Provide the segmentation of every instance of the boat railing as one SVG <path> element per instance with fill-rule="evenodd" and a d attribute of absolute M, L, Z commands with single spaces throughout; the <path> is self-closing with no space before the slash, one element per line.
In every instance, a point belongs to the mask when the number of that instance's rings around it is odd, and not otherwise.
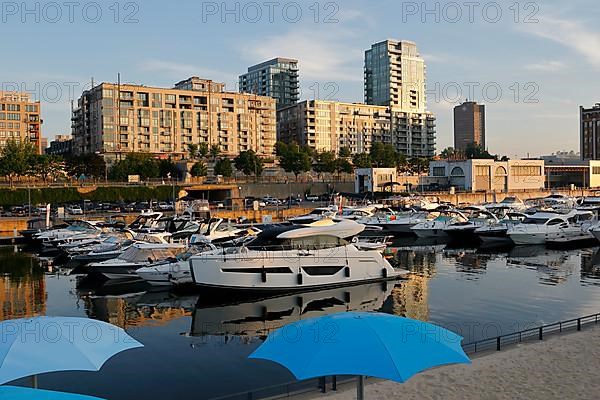
<path fill-rule="evenodd" d="M 467 343 L 462 345 L 464 351 L 468 354 L 499 351 L 509 346 L 528 341 L 540 341 L 552 335 L 576 331 L 580 331 L 587 326 L 596 325 L 600 322 L 600 313 L 577 318 L 561 321 L 511 333 Z M 348 383 L 355 380 L 355 377 L 346 376 L 342 377 L 330 376 L 300 381 L 293 381 L 261 388 L 213 398 L 212 400 L 269 400 L 287 398 L 305 393 L 320 391 L 324 394 L 328 390 L 337 390 L 337 385 L 341 383 Z"/>

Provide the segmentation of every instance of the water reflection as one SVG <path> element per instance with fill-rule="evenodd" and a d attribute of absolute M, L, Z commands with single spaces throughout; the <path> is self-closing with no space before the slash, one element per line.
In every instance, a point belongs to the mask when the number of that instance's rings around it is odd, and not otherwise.
<path fill-rule="evenodd" d="M 0 247 L 0 305 L 0 320 L 5 320 L 31 317 L 46 314 L 46 290 L 43 269 L 41 269 L 38 262 L 29 255 L 20 252 L 18 248 L 8 247 Z"/>
<path fill-rule="evenodd" d="M 585 285 L 591 285 L 600 286 L 600 247 L 594 250 L 589 249 L 581 252 L 581 283 Z"/>
<path fill-rule="evenodd" d="M 550 285 L 557 285 L 566 282 L 576 269 L 576 263 L 568 261 L 571 255 L 579 253 L 579 249 L 570 252 L 548 249 L 544 246 L 518 246 L 509 251 L 506 261 L 507 266 L 530 269 L 537 272 L 541 284 Z"/>

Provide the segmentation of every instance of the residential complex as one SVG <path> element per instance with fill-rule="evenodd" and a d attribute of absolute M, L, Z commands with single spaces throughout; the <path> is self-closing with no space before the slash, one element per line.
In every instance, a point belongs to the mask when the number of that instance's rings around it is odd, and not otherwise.
<path fill-rule="evenodd" d="M 270 97 L 224 91 L 224 84 L 193 77 L 178 83 L 171 89 L 128 84 L 102 83 L 83 93 L 72 116 L 73 150 L 74 154 L 97 153 L 104 154 L 108 162 L 118 159 L 124 154 L 131 152 L 148 152 L 164 157 L 182 158 L 187 152 L 189 144 L 199 144 L 218 145 L 223 155 L 232 157 L 246 150 L 253 150 L 260 155 L 272 156 L 276 137 L 276 115 L 275 100 Z"/>
<path fill-rule="evenodd" d="M 23 142 L 31 142 L 35 147 L 37 152 L 41 153 L 42 149 L 41 130 L 42 121 L 40 116 L 41 110 L 41 106 L 39 101 L 33 101 L 28 93 L 7 92 L 0 92 L 0 148 L 5 146 L 8 141 Z"/>
<path fill-rule="evenodd" d="M 295 104 L 299 99 L 299 84 L 298 61 L 294 59 L 284 58 L 274 58 L 274 59 L 249 67 L 247 73 L 239 76 L 239 91 L 243 93 L 251 93 L 263 96 L 269 96 L 275 98 L 276 102 L 278 108 L 284 107 Z"/>
<path fill-rule="evenodd" d="M 49 146 L 45 150 L 46 154 L 51 155 L 68 155 L 72 153 L 72 148 L 73 140 L 71 135 L 59 135 L 61 134 L 55 136 L 55 139 L 50 142 Z"/>
<path fill-rule="evenodd" d="M 392 110 L 388 107 L 355 103 L 345 103 L 321 100 L 307 100 L 291 106 L 278 110 L 278 139 L 287 143 L 294 142 L 322 151 L 338 151 L 343 147 L 348 147 L 352 153 L 368 152 L 372 142 L 377 141 L 394 145 L 397 150 L 410 157 L 429 157 L 435 155 L 435 117 L 430 113 L 416 113 Z"/>
<path fill-rule="evenodd" d="M 600 103 L 597 103 L 591 108 L 580 107 L 580 153 L 582 160 L 599 159 L 600 157 Z"/>
<path fill-rule="evenodd" d="M 473 144 L 478 145 L 485 149 L 486 145 L 485 136 L 485 106 L 471 101 L 467 101 L 454 108 L 454 148 L 461 151 L 465 151 L 469 145 Z"/>
<path fill-rule="evenodd" d="M 425 63 L 418 53 L 416 44 L 409 41 L 386 40 L 381 42 L 373 44 L 369 50 L 365 51 L 364 72 L 364 94 L 366 103 L 370 104 L 386 106 L 412 112 L 423 113 L 426 109 L 426 97 L 425 93 L 426 71 Z"/>

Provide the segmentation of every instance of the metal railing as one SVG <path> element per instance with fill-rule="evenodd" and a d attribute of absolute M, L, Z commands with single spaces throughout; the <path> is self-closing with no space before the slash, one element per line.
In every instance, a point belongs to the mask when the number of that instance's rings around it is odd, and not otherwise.
<path fill-rule="evenodd" d="M 536 327 L 520 331 L 463 344 L 464 351 L 468 354 L 473 354 L 488 351 L 501 351 L 504 347 L 528 341 L 542 340 L 549 335 L 573 331 L 581 331 L 585 326 L 598 324 L 600 320 L 600 313 L 577 318 Z M 332 390 L 337 390 L 337 385 L 341 383 L 348 383 L 353 381 L 357 378 L 347 376 L 343 378 L 333 376 L 310 379 L 302 381 L 293 381 L 218 397 L 212 398 L 212 400 L 270 400 L 287 398 L 301 394 L 318 391 L 325 393 L 328 389 L 328 381 Z"/>

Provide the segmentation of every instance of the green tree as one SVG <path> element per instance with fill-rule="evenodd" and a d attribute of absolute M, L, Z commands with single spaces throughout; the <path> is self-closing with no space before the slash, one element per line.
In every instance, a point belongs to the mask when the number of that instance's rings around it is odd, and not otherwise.
<path fill-rule="evenodd" d="M 461 153 L 453 147 L 448 147 L 441 151 L 440 156 L 441 158 L 445 159 L 449 159 L 455 157 Z"/>
<path fill-rule="evenodd" d="M 197 158 L 198 156 L 198 145 L 193 143 L 189 143 L 187 146 L 189 159 L 193 160 Z"/>
<path fill-rule="evenodd" d="M 210 154 L 213 159 L 214 162 L 219 155 L 220 155 L 221 151 L 220 146 L 217 144 L 213 144 L 210 148 Z"/>
<path fill-rule="evenodd" d="M 202 161 L 198 161 L 191 167 L 190 172 L 191 176 L 196 177 L 198 177 L 207 176 L 207 172 L 208 173 L 206 164 Z"/>
<path fill-rule="evenodd" d="M 371 168 L 372 166 L 372 162 L 370 154 L 366 153 L 358 153 L 353 155 L 352 159 L 352 163 L 355 168 Z"/>
<path fill-rule="evenodd" d="M 64 174 L 64 163 L 62 157 L 54 155 L 39 155 L 35 158 L 35 162 L 32 166 L 34 176 L 41 177 L 45 182 L 49 179 L 55 178 L 60 175 Z"/>
<path fill-rule="evenodd" d="M 221 158 L 215 163 L 214 170 L 214 174 L 216 175 L 220 175 L 224 177 L 231 177 L 233 174 L 233 168 L 232 164 L 230 160 L 226 158 Z"/>
<path fill-rule="evenodd" d="M 276 145 L 276 153 L 279 159 L 280 166 L 287 172 L 292 172 L 297 178 L 300 173 L 310 171 L 312 167 L 312 158 L 309 150 L 305 148 L 301 148 L 296 144 L 286 144 L 279 141 Z"/>
<path fill-rule="evenodd" d="M 170 159 L 163 159 L 158 161 L 159 175 L 161 177 L 169 177 L 173 180 L 179 176 L 179 170 L 174 162 Z"/>
<path fill-rule="evenodd" d="M 234 160 L 235 168 L 243 173 L 247 176 L 251 175 L 255 175 L 257 177 L 261 175 L 263 170 L 263 161 L 253 150 L 248 150 L 240 153 Z"/>
<path fill-rule="evenodd" d="M 338 174 L 338 180 L 341 173 L 353 173 L 353 167 L 351 163 L 345 158 L 338 158 L 336 161 L 335 166 L 335 170 Z"/>
<path fill-rule="evenodd" d="M 198 155 L 199 153 L 200 157 L 205 158 L 208 156 L 209 152 L 209 148 L 208 144 L 209 143 L 203 142 L 198 145 Z"/>
<path fill-rule="evenodd" d="M 429 164 L 430 160 L 427 158 L 421 157 L 416 157 L 409 160 L 410 172 L 418 174 L 425 173 L 427 172 L 429 168 Z"/>
<path fill-rule="evenodd" d="M 473 143 L 471 143 L 466 146 L 465 152 L 466 158 L 471 159 L 494 159 L 498 157 L 493 155 L 492 155 L 480 145 Z"/>
<path fill-rule="evenodd" d="M 79 176 L 98 178 L 104 178 L 106 173 L 106 164 L 103 157 L 98 154 L 87 154 L 85 155 L 68 157 L 65 161 L 65 169 L 69 176 L 81 177 Z"/>
<path fill-rule="evenodd" d="M 339 157 L 342 158 L 350 158 L 352 155 L 351 150 L 347 147 L 341 147 L 339 151 Z"/>
<path fill-rule="evenodd" d="M 155 158 L 149 153 L 128 153 L 124 159 L 117 162 L 111 169 L 111 177 L 116 180 L 126 181 L 129 175 L 139 175 L 141 179 L 157 178 L 160 177 L 160 172 L 159 164 Z"/>
<path fill-rule="evenodd" d="M 11 183 L 17 178 L 24 176 L 33 174 L 32 166 L 36 163 L 37 152 L 33 144 L 26 142 L 20 142 L 18 143 L 10 139 L 5 146 L 0 152 L 0 172 L 4 175 L 8 177 Z"/>
<path fill-rule="evenodd" d="M 398 163 L 398 154 L 394 146 L 390 144 L 384 144 L 380 142 L 376 142 L 372 144 L 370 151 L 370 156 L 373 164 L 377 167 L 389 168 L 396 167 Z"/>
<path fill-rule="evenodd" d="M 335 153 L 331 151 L 323 151 L 325 152 L 318 153 L 316 157 L 316 164 L 314 169 L 319 175 L 323 173 L 332 173 L 336 171 L 336 161 Z"/>

